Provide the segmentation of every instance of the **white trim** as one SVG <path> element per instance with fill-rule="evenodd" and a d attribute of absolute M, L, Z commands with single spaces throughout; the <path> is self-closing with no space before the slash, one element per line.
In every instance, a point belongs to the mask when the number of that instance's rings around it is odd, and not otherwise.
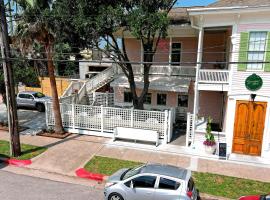
<path fill-rule="evenodd" d="M 217 14 L 232 13 L 243 13 L 252 12 L 265 11 L 269 11 L 270 6 L 269 5 L 266 5 L 262 6 L 243 6 L 225 7 L 217 7 L 195 8 L 187 9 L 188 14 L 191 16 L 201 15 L 210 14 L 214 14 L 219 13 Z"/>

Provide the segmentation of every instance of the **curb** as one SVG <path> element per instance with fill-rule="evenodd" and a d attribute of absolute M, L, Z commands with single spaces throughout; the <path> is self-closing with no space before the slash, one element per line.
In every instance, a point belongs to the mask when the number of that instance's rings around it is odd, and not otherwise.
<path fill-rule="evenodd" d="M 80 168 L 76 170 L 75 173 L 78 177 L 92 180 L 99 181 L 103 181 L 107 178 L 106 177 L 105 175 L 92 173 L 88 171 L 83 168 Z"/>
<path fill-rule="evenodd" d="M 2 161 L 7 164 L 10 165 L 16 166 L 18 167 L 22 167 L 32 164 L 32 161 L 30 160 L 24 160 L 10 159 L 6 159 L 0 158 L 0 161 Z"/>

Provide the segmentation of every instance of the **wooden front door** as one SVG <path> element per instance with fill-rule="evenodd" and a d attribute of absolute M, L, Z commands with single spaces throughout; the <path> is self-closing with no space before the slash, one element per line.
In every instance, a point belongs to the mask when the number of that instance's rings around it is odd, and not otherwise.
<path fill-rule="evenodd" d="M 263 102 L 241 101 L 237 101 L 236 105 L 235 122 L 234 127 L 233 150 L 232 148 L 233 153 L 243 154 L 248 155 L 260 156 L 261 152 L 263 137 L 264 128 L 267 103 Z"/>

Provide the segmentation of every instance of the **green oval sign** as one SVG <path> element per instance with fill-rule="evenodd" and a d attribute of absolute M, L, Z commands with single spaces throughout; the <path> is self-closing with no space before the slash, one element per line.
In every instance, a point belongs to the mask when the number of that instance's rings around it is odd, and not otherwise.
<path fill-rule="evenodd" d="M 263 85 L 263 81 L 261 77 L 255 74 L 254 74 L 250 75 L 250 76 L 246 78 L 245 83 L 246 88 L 251 91 L 255 91 L 259 90 L 262 86 Z"/>

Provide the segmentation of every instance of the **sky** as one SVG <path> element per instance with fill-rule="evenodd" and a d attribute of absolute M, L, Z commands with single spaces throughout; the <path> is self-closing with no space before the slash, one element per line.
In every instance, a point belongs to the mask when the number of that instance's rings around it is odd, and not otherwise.
<path fill-rule="evenodd" d="M 181 6 L 185 7 L 194 6 L 204 6 L 209 4 L 212 3 L 216 2 L 218 0 L 178 0 L 175 6 L 175 7 L 179 7 Z"/>

